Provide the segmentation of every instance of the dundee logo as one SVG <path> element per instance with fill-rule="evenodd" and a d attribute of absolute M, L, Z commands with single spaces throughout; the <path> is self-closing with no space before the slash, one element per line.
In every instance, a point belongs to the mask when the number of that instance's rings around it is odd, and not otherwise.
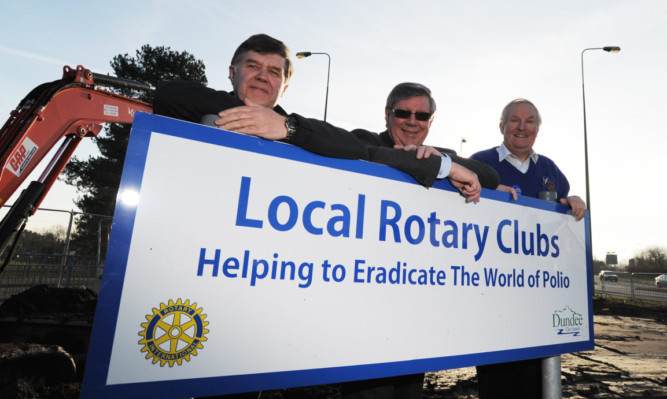
<path fill-rule="evenodd" d="M 190 362 L 190 356 L 197 356 L 197 349 L 203 349 L 202 342 L 208 339 L 204 336 L 210 331 L 206 328 L 209 323 L 205 321 L 206 315 L 202 313 L 203 308 L 198 308 L 196 303 L 190 304 L 188 299 L 184 304 L 180 298 L 175 302 L 170 299 L 167 304 L 161 303 L 159 309 L 153 308 L 151 315 L 146 315 L 147 322 L 141 324 L 142 330 L 138 333 L 142 338 L 138 343 L 142 345 L 141 352 L 146 352 L 146 359 L 154 358 L 151 363 L 155 364 L 159 362 L 161 367 L 168 363 L 170 368 L 176 363 L 181 367 L 183 360 Z"/>
<path fill-rule="evenodd" d="M 574 311 L 569 306 L 565 306 L 562 310 L 555 310 L 552 316 L 552 327 L 556 330 L 558 335 L 562 335 L 571 334 L 576 337 L 582 332 L 585 319 L 581 314 Z"/>

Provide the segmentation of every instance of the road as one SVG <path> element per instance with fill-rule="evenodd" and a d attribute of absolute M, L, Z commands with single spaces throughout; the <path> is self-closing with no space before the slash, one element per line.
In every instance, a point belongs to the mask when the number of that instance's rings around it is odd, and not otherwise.
<path fill-rule="evenodd" d="M 632 278 L 629 274 L 619 273 L 619 281 L 615 282 L 611 281 L 600 281 L 596 275 L 594 285 L 596 295 L 599 294 L 631 298 L 637 300 L 645 300 L 663 302 L 667 302 L 667 288 L 657 288 L 653 280 L 641 279 Z"/>

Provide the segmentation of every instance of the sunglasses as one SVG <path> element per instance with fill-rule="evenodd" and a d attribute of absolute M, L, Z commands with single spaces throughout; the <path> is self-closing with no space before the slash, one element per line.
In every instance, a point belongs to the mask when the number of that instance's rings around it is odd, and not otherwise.
<path fill-rule="evenodd" d="M 404 119 L 408 119 L 414 114 L 416 120 L 421 121 L 427 121 L 431 119 L 432 113 L 424 112 L 412 112 L 408 110 L 396 109 L 392 109 L 391 111 L 397 118 Z"/>

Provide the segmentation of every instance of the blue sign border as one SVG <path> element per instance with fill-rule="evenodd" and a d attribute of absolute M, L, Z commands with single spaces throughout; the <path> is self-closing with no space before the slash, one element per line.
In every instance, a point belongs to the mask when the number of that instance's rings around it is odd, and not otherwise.
<path fill-rule="evenodd" d="M 377 364 L 234 376 L 112 385 L 106 384 L 127 263 L 135 217 L 136 207 L 127 207 L 119 200 L 116 205 L 112 230 L 89 349 L 81 398 L 116 398 L 122 395 L 180 397 L 205 396 L 313 385 L 362 379 L 367 379 L 520 360 L 594 349 L 592 294 L 592 275 L 589 215 L 585 216 L 586 242 L 589 337 L 587 341 L 474 354 Z M 409 183 L 418 184 L 411 176 L 388 166 L 363 161 L 328 158 L 304 150 L 298 147 L 154 115 L 138 112 L 134 120 L 119 191 L 135 188 L 138 192 L 141 187 L 149 144 L 153 132 L 307 163 Z M 569 208 L 561 204 L 520 196 L 517 204 L 554 212 L 567 213 Z M 510 194 L 494 190 L 483 189 L 481 197 L 510 203 Z M 446 180 L 436 181 L 433 188 L 457 192 Z"/>

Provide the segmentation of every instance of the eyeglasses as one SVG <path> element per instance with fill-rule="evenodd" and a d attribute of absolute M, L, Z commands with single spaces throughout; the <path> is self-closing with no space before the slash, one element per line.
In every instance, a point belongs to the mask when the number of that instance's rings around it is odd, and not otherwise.
<path fill-rule="evenodd" d="M 431 119 L 432 113 L 424 112 L 412 112 L 408 110 L 398 109 L 392 109 L 391 111 L 397 118 L 404 119 L 409 119 L 413 114 L 416 120 L 421 121 L 427 121 Z"/>

